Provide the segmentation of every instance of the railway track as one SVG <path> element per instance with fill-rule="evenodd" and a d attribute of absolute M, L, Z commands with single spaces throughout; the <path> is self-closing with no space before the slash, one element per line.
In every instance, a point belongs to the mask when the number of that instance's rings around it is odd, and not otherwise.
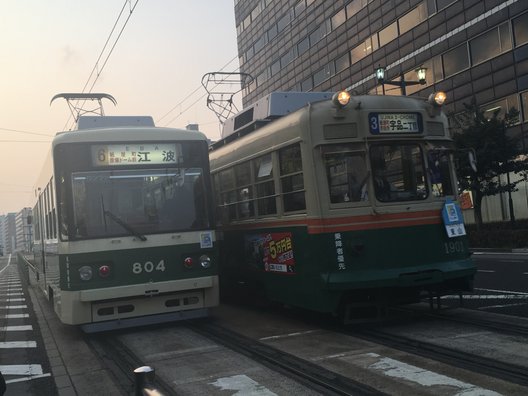
<path fill-rule="evenodd" d="M 181 325 L 177 333 L 169 327 L 162 334 L 182 334 L 182 327 L 186 332 L 194 334 L 193 339 L 209 340 L 188 344 L 204 352 L 222 350 L 231 351 L 240 355 L 239 359 L 247 359 L 278 374 L 282 378 L 288 378 L 303 387 L 317 393 L 327 395 L 383 395 L 382 391 L 333 371 L 304 358 L 295 356 L 276 347 L 241 334 L 213 321 L 193 321 Z M 400 334 L 393 333 L 382 326 L 361 326 L 350 329 L 332 325 L 328 326 L 316 320 L 315 325 L 322 330 L 334 333 L 338 339 L 340 334 L 355 337 L 373 343 L 443 363 L 452 367 L 456 367 L 523 387 L 528 386 L 528 368 L 523 364 L 514 364 L 504 359 L 481 356 L 465 351 L 405 336 L 408 330 L 400 328 Z M 187 350 L 160 350 L 161 352 L 143 352 L 123 344 L 124 337 L 119 332 L 90 336 L 90 343 L 111 371 L 125 394 L 129 394 L 134 388 L 133 370 L 145 363 L 139 355 L 149 362 L 149 353 L 160 354 L 169 359 L 180 359 Z M 165 369 L 165 377 L 156 375 L 154 386 L 164 395 L 180 394 L 183 385 L 192 381 L 169 379 Z M 209 386 L 211 378 L 221 375 L 217 372 L 210 372 L 202 378 L 202 387 Z M 152 334 L 148 331 L 145 335 L 133 334 L 136 339 L 150 338 Z M 446 320 L 445 314 L 429 316 L 435 320 Z M 163 357 L 157 364 L 171 364 Z M 526 337 L 526 329 L 519 327 L 522 337 Z M 463 324 L 475 325 L 476 321 L 470 319 Z M 503 324 L 489 323 L 495 328 Z M 194 370 L 191 366 L 190 373 Z"/>
<path fill-rule="evenodd" d="M 217 325 L 203 322 L 189 322 L 186 326 L 192 331 L 228 349 L 243 355 L 264 366 L 287 377 L 316 392 L 326 395 L 384 396 L 385 394 L 369 386 L 350 379 L 307 361 Z M 107 333 L 87 336 L 87 341 L 104 362 L 106 367 L 110 370 L 125 395 L 133 393 L 135 385 L 133 371 L 137 367 L 144 366 L 144 361 L 121 342 L 119 336 Z M 157 374 L 152 384 L 162 395 L 167 396 L 177 394 L 171 385 Z"/>
<path fill-rule="evenodd" d="M 508 363 L 502 361 L 494 360 L 474 354 L 418 340 L 391 334 L 372 328 L 349 330 L 346 334 L 361 338 L 370 342 L 383 345 L 395 349 L 427 358 L 439 361 L 446 364 L 475 372 L 520 385 L 524 386 L 528 386 L 528 368 L 514 364 Z"/>
<path fill-rule="evenodd" d="M 204 324 L 199 326 L 190 326 L 193 330 L 235 351 L 243 354 L 264 365 L 309 387 L 326 395 L 385 395 L 385 394 L 369 386 L 345 377 L 308 361 L 232 331 L 214 324 Z"/>
<path fill-rule="evenodd" d="M 102 333 L 98 334 L 91 334 L 85 336 L 86 341 L 104 363 L 106 367 L 112 374 L 121 391 L 123 396 L 128 395 L 135 394 L 135 383 L 134 370 L 145 365 L 143 361 L 129 348 L 121 342 L 117 336 L 111 333 Z M 166 383 L 160 376 L 155 376 L 154 381 L 151 382 L 152 387 L 159 391 L 158 396 L 171 396 L 176 394 L 168 383 Z"/>

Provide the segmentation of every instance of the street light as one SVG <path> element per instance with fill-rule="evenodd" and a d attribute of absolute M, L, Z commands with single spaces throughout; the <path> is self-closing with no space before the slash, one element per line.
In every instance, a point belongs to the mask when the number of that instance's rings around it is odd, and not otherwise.
<path fill-rule="evenodd" d="M 385 95 L 385 91 L 384 84 L 399 86 L 401 89 L 401 93 L 404 97 L 406 94 L 406 86 L 413 85 L 422 85 L 426 84 L 426 74 L 427 68 L 421 67 L 415 70 L 419 81 L 411 81 L 405 80 L 403 73 L 400 73 L 400 81 L 385 81 L 385 72 L 386 68 L 379 65 L 376 71 L 376 76 L 378 83 L 382 84 L 383 95 Z"/>

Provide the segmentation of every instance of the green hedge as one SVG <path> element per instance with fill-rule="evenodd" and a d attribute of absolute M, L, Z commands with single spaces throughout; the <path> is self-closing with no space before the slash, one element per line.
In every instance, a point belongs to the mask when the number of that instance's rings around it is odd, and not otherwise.
<path fill-rule="evenodd" d="M 475 225 L 466 225 L 470 248 L 503 248 L 507 249 L 518 248 L 528 248 L 528 220 L 518 220 L 513 225 L 509 222 L 485 223 L 478 232 Z"/>

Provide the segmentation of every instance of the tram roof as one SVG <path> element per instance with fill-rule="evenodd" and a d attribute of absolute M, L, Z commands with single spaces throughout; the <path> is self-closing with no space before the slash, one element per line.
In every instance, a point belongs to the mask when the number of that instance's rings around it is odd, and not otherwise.
<path fill-rule="evenodd" d="M 327 101 L 329 105 L 334 94 L 333 92 L 274 92 L 262 98 L 226 121 L 223 128 L 221 139 L 213 144 L 213 149 L 217 148 L 241 137 L 260 128 L 265 125 L 277 119 L 297 111 L 309 104 Z M 361 95 L 359 96 L 352 96 L 352 100 L 364 107 L 372 110 L 392 108 L 397 109 L 423 109 L 431 105 L 424 98 L 403 96 Z"/>
<path fill-rule="evenodd" d="M 102 142 L 100 141 L 109 142 L 138 141 L 143 142 L 147 141 L 192 140 L 202 140 L 207 141 L 207 137 L 202 132 L 184 129 L 149 126 L 121 126 L 117 127 L 102 127 L 90 129 L 85 129 L 60 132 L 56 135 L 53 141 L 53 146 L 64 143 Z"/>

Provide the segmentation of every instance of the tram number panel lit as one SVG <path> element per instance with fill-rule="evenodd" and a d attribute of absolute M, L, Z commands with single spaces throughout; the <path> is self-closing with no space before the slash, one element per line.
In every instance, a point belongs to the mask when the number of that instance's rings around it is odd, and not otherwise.
<path fill-rule="evenodd" d="M 421 133 L 423 130 L 423 125 L 421 113 L 369 113 L 369 129 L 372 134 L 382 134 L 405 133 Z"/>

